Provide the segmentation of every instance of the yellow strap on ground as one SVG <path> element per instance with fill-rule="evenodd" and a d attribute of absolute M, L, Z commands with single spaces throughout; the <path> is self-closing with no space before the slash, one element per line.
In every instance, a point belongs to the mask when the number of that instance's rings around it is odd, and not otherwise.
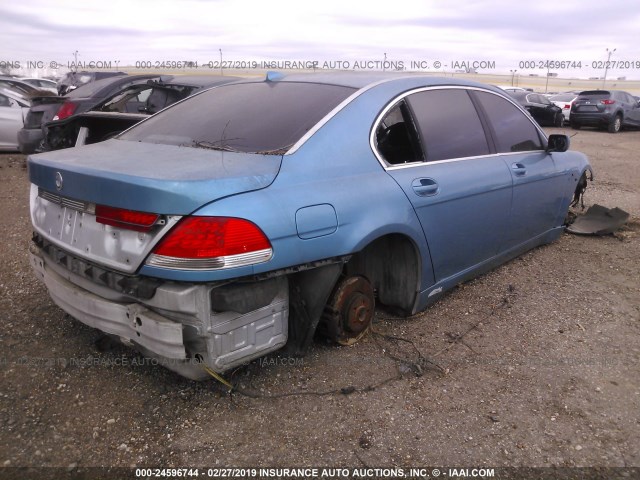
<path fill-rule="evenodd" d="M 233 385 L 205 364 L 204 363 L 203 367 L 206 372 L 221 383 L 228 387 L 231 390 L 233 390 Z"/>

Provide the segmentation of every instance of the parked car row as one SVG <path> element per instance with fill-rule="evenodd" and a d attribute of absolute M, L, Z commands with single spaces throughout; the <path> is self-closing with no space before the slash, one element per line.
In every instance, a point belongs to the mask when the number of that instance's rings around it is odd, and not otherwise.
<path fill-rule="evenodd" d="M 21 131 L 18 138 L 21 152 L 26 154 L 47 149 L 45 140 L 48 122 L 64 119 L 74 114 L 86 111 L 105 98 L 114 94 L 138 78 L 143 79 L 153 78 L 153 75 L 131 76 L 124 74 L 122 75 L 112 75 L 108 77 L 86 83 L 80 87 L 72 90 L 64 95 L 41 100 L 31 109 L 26 119 L 24 127 Z"/>
<path fill-rule="evenodd" d="M 570 151 L 567 135 L 546 135 L 523 106 L 499 88 L 460 79 L 396 74 L 303 74 L 287 76 L 271 72 L 264 78 L 237 80 L 201 90 L 146 119 L 114 138 L 90 145 L 32 155 L 28 159 L 31 217 L 34 233 L 29 260 L 56 304 L 76 319 L 103 332 L 189 378 L 204 379 L 210 371 L 221 373 L 283 347 L 295 355 L 305 352 L 317 330 L 342 345 L 355 342 L 369 329 L 377 303 L 407 316 L 423 310 L 451 288 L 560 235 L 571 201 L 584 189 L 591 165 L 582 153 Z M 129 92 L 102 105 L 148 108 L 131 85 Z"/>
<path fill-rule="evenodd" d="M 27 101 L 29 107 L 26 116 L 7 111 L 2 115 L 5 119 L 0 136 L 5 139 L 2 149 L 17 149 L 27 154 L 92 143 L 110 138 L 170 104 L 201 89 L 232 81 L 236 77 L 196 76 L 128 75 L 122 72 L 72 72 L 64 76 L 58 84 L 47 79 L 0 77 L 0 87 L 17 93 Z M 598 101 L 586 98 L 574 110 L 573 105 L 581 91 L 573 91 L 551 95 L 543 95 L 521 87 L 499 86 L 519 102 L 541 126 L 562 126 L 570 122 L 576 129 L 586 126 L 605 128 L 614 133 L 623 128 L 640 126 L 640 99 L 622 91 L 594 91 Z M 19 138 L 14 139 L 13 134 L 17 129 Z M 63 95 L 55 95 L 56 87 Z M 145 83 L 155 83 L 155 89 Z"/>
<path fill-rule="evenodd" d="M 193 76 L 180 76 L 147 74 L 145 75 L 124 75 L 112 76 L 87 83 L 61 97 L 41 99 L 31 108 L 18 138 L 21 152 L 30 153 L 60 149 L 103 140 L 116 134 L 177 101 L 183 99 L 199 90 L 235 80 L 238 77 L 209 75 Z"/>
<path fill-rule="evenodd" d="M 514 87 L 501 87 L 506 91 L 524 107 L 540 125 L 560 127 L 567 123 L 576 129 L 588 126 L 606 129 L 611 133 L 617 133 L 623 128 L 640 128 L 640 99 L 626 92 L 618 90 L 604 90 L 574 91 L 550 95 L 539 94 Z"/>
<path fill-rule="evenodd" d="M 87 98 L 76 98 L 85 86 L 68 95 L 69 99 L 63 105 L 53 120 L 45 125 L 45 141 L 42 150 L 54 150 L 98 142 L 112 137 L 149 116 L 180 100 L 184 99 L 199 90 L 234 81 L 238 77 L 209 75 L 191 76 L 133 76 L 125 77 L 128 81 L 114 80 L 108 88 L 112 93 L 106 96 L 97 95 Z M 110 80 L 109 79 L 94 82 L 93 86 Z"/>
<path fill-rule="evenodd" d="M 92 84 L 102 79 L 128 77 L 125 72 L 71 72 L 63 77 L 58 83 L 46 79 L 32 78 L 24 78 L 12 76 L 0 76 L 0 88 L 8 90 L 25 97 L 29 104 L 30 108 L 26 116 L 20 116 L 8 111 L 4 113 L 3 117 L 12 119 L 9 126 L 8 121 L 3 124 L 0 136 L 7 139 L 3 148 L 8 149 L 18 148 L 22 153 L 31 153 L 44 147 L 46 124 L 54 119 L 70 115 L 76 111 L 81 112 L 92 105 L 91 97 L 96 96 L 96 102 L 100 100 L 100 95 L 115 93 L 118 89 L 117 85 L 113 91 L 101 89 Z M 78 95 L 66 94 L 73 91 L 80 86 L 87 87 Z M 78 98 L 84 97 L 85 102 L 70 100 L 74 96 Z M 19 131 L 19 137 L 14 136 L 15 131 Z M 65 108 L 60 112 L 61 107 Z"/>

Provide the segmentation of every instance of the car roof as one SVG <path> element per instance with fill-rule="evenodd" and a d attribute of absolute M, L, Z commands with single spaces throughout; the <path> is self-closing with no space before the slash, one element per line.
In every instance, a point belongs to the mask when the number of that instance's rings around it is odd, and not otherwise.
<path fill-rule="evenodd" d="M 159 82 L 168 85 L 181 85 L 197 87 L 213 86 L 219 84 L 242 80 L 242 77 L 219 75 L 164 75 L 160 77 Z"/>
<path fill-rule="evenodd" d="M 110 92 L 112 88 L 116 87 L 120 84 L 124 84 L 141 80 L 156 78 L 161 76 L 157 74 L 133 75 L 125 75 L 115 76 L 100 79 L 82 85 L 65 95 L 68 98 L 72 98 L 77 99 L 81 98 L 104 97 Z"/>
<path fill-rule="evenodd" d="M 18 91 L 8 88 L 0 86 L 0 93 L 14 100 L 23 102 L 31 105 L 31 99 L 29 96 L 25 95 Z"/>
<path fill-rule="evenodd" d="M 19 79 L 24 81 L 29 80 L 33 80 L 44 81 L 53 83 L 57 83 L 56 82 L 50 79 L 45 78 L 29 77 L 19 77 Z"/>
<path fill-rule="evenodd" d="M 399 82 L 410 80 L 419 80 L 422 86 L 429 86 L 448 85 L 478 87 L 487 88 L 504 93 L 505 92 L 494 86 L 464 79 L 452 77 L 443 77 L 427 75 L 423 73 L 385 72 L 331 72 L 283 74 L 279 72 L 268 72 L 265 78 L 246 79 L 237 83 L 253 83 L 266 81 L 283 82 L 312 83 L 341 86 L 357 89 L 365 89 L 382 83 Z"/>

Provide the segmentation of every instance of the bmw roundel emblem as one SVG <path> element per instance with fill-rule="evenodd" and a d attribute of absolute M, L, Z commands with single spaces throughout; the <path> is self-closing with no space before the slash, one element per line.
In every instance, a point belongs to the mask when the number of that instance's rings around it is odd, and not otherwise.
<path fill-rule="evenodd" d="M 60 172 L 56 172 L 55 178 L 55 182 L 56 188 L 58 191 L 62 190 L 63 186 L 63 178 L 61 173 Z"/>

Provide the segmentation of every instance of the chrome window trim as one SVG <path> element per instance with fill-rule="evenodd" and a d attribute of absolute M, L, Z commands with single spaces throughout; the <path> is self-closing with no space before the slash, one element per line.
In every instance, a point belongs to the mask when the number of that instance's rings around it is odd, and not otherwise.
<path fill-rule="evenodd" d="M 390 171 L 421 166 L 455 162 L 472 160 L 486 158 L 492 158 L 505 156 L 509 156 L 533 153 L 545 153 L 545 150 L 526 150 L 528 151 L 512 152 L 507 152 L 484 155 L 465 157 L 458 157 L 451 159 L 447 159 L 428 162 L 421 161 L 398 165 L 392 165 L 384 169 Z"/>
<path fill-rule="evenodd" d="M 466 157 L 461 157 L 432 161 L 419 161 L 397 165 L 389 164 L 377 150 L 375 142 L 375 133 L 386 114 L 399 102 L 410 95 L 424 91 L 452 89 L 471 90 L 489 93 L 505 99 L 521 111 L 535 128 L 545 141 L 547 141 L 547 136 L 541 128 L 532 118 L 525 109 L 516 102 L 506 96 L 488 89 L 473 86 L 451 85 L 437 85 L 439 86 L 420 87 L 407 91 L 395 97 L 385 106 L 374 122 L 370 134 L 369 141 L 371 150 L 384 170 L 395 170 L 458 161 L 465 161 L 473 159 L 512 155 L 527 153 L 545 152 L 545 149 L 535 150 L 529 150 L 518 152 L 498 152 L 485 155 Z"/>
<path fill-rule="evenodd" d="M 357 90 L 335 107 L 299 139 L 283 156 L 293 155 L 310 138 L 344 108 L 355 99 L 369 90 L 385 83 L 398 79 L 400 77 L 395 77 L 387 79 L 383 79 L 368 85 Z"/>

